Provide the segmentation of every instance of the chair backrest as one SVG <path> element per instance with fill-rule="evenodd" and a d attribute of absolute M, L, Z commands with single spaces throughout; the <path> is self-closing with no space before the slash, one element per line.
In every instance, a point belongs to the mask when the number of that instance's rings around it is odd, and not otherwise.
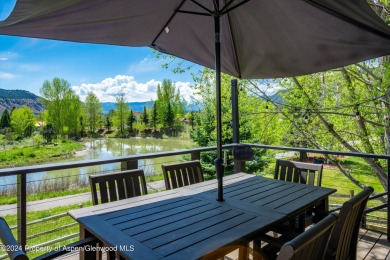
<path fill-rule="evenodd" d="M 299 162 L 287 161 L 277 159 L 275 167 L 274 179 L 282 180 L 287 181 L 306 184 L 310 185 L 321 186 L 323 165 L 321 164 L 316 164 Z"/>
<path fill-rule="evenodd" d="M 28 260 L 28 258 L 24 251 L 21 248 L 21 247 L 14 237 L 7 223 L 4 219 L 4 218 L 0 217 L 0 239 L 2 243 L 9 250 L 5 250 L 11 260 Z"/>
<path fill-rule="evenodd" d="M 332 259 L 356 259 L 357 246 L 359 230 L 362 217 L 365 208 L 369 197 L 374 191 L 372 187 L 365 187 L 361 192 L 344 203 L 341 208 L 339 214 L 339 220 L 336 224 L 333 232 L 331 236 L 327 252 L 327 258 Z"/>
<path fill-rule="evenodd" d="M 99 175 L 90 175 L 89 179 L 91 188 L 93 206 L 98 204 L 98 191 L 100 194 L 101 203 L 105 203 L 124 199 L 147 194 L 146 182 L 143 169 L 137 169 L 135 170 L 128 170 L 109 174 Z"/>
<path fill-rule="evenodd" d="M 289 260 L 295 259 L 299 260 L 304 259 L 313 259 L 320 260 L 324 259 L 326 250 L 332 230 L 337 221 L 338 218 L 336 214 L 330 214 L 311 228 L 302 233 L 301 234 L 285 244 L 282 247 L 277 258 L 279 260 Z"/>
<path fill-rule="evenodd" d="M 204 181 L 203 171 L 201 167 L 200 162 L 196 160 L 197 161 L 193 161 L 180 163 L 166 165 L 162 165 L 163 175 L 164 175 L 165 185 L 167 190 L 173 189 Z"/>

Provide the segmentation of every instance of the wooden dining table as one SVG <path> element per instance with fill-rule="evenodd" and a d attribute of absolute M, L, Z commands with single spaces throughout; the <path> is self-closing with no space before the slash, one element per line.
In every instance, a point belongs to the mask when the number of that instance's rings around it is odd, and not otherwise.
<path fill-rule="evenodd" d="M 324 211 L 328 211 L 328 196 L 336 191 L 335 189 L 312 186 L 267 178 L 244 173 L 237 173 L 224 178 L 224 201 L 217 201 L 217 180 L 212 180 L 176 189 L 127 199 L 80 209 L 67 212 L 80 224 L 80 237 L 96 236 L 106 247 L 102 250 L 114 250 L 126 259 L 187 259 L 216 258 L 224 254 L 233 248 L 244 245 L 272 227 L 298 216 L 314 205 Z M 94 253 L 84 251 L 82 255 L 88 260 L 88 254 Z"/>

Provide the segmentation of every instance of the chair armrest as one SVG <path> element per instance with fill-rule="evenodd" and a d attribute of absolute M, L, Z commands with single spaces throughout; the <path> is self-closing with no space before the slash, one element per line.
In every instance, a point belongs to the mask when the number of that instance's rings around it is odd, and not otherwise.
<path fill-rule="evenodd" d="M 0 218 L 0 239 L 5 247 L 5 250 L 10 258 L 10 259 L 21 260 L 28 260 L 28 258 L 25 253 L 22 249 L 22 246 L 17 242 L 12 233 L 6 221 L 1 217 Z"/>
<path fill-rule="evenodd" d="M 78 248 L 83 247 L 88 245 L 93 246 L 91 245 L 96 245 L 99 241 L 97 238 L 93 237 L 89 237 L 84 239 L 83 239 L 73 243 L 60 247 L 56 250 L 47 253 L 40 256 L 36 258 L 33 259 L 36 260 L 41 260 L 52 259 L 57 257 L 71 252 L 74 251 L 74 248 Z"/>

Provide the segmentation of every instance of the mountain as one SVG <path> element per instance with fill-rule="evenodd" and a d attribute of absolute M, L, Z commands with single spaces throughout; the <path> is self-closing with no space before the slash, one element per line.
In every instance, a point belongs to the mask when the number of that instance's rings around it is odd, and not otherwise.
<path fill-rule="evenodd" d="M 133 111 L 134 112 L 142 113 L 142 112 L 145 106 L 148 109 L 152 108 L 154 103 L 154 101 L 147 101 L 145 102 L 129 102 L 128 105 Z M 111 110 L 113 110 L 116 108 L 116 104 L 112 102 L 102 102 L 101 105 L 103 109 L 103 113 L 106 114 Z M 201 109 L 201 106 L 192 104 L 185 103 L 185 110 L 186 112 L 197 111 Z"/>
<path fill-rule="evenodd" d="M 10 111 L 15 107 L 15 108 L 19 108 L 25 105 L 31 109 L 35 113 L 33 114 L 37 114 L 44 111 L 44 108 L 42 103 L 39 97 L 32 93 L 28 91 L 24 90 L 10 90 L 0 89 L 0 113 L 4 113 L 2 112 L 7 108 L 9 112 Z"/>
<path fill-rule="evenodd" d="M 133 112 L 137 112 L 140 113 L 144 110 L 145 105 L 147 109 L 152 108 L 152 107 L 154 103 L 153 101 L 147 101 L 145 102 L 129 102 L 128 105 L 133 111 Z M 102 102 L 101 105 L 103 109 L 103 113 L 106 114 L 111 110 L 113 110 L 116 108 L 116 104 L 113 102 Z"/>

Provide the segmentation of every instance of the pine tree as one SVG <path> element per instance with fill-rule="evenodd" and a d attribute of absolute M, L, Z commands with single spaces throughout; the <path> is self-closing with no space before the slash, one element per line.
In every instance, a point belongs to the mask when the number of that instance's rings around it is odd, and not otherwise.
<path fill-rule="evenodd" d="M 170 103 L 168 103 L 167 110 L 165 114 L 164 123 L 165 121 L 165 124 L 169 127 L 167 128 L 172 128 L 174 124 L 174 118 L 175 116 Z"/>
<path fill-rule="evenodd" d="M 133 125 L 136 120 L 135 116 L 132 110 L 131 109 L 127 120 L 127 126 L 129 127 L 129 131 L 132 132 L 133 132 Z"/>
<path fill-rule="evenodd" d="M 6 108 L 2 114 L 0 121 L 0 128 L 10 128 L 11 126 L 11 120 L 10 115 L 7 109 Z"/>
<path fill-rule="evenodd" d="M 145 126 L 146 127 L 148 125 L 149 121 L 149 117 L 147 113 L 147 112 L 145 105 L 142 113 L 141 119 Z"/>
<path fill-rule="evenodd" d="M 156 128 L 158 121 L 157 109 L 157 105 L 156 102 L 154 102 L 152 114 L 151 123 L 154 130 L 156 130 Z"/>

